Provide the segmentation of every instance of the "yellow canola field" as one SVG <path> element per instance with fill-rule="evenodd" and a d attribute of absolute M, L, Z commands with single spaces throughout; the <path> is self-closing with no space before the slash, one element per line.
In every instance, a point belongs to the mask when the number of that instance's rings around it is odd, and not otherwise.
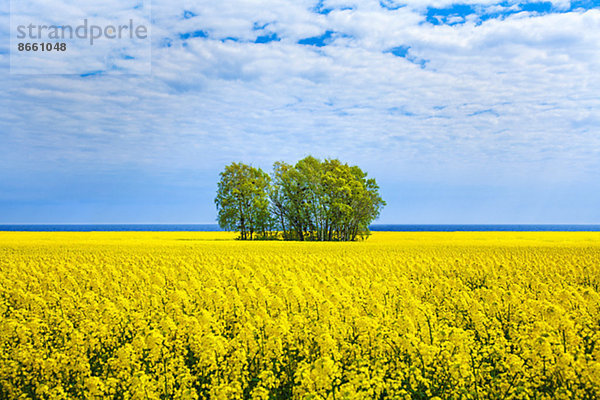
<path fill-rule="evenodd" d="M 0 399 L 422 399 L 439 397 L 445 399 L 600 399 L 600 233 L 513 232 L 447 233 L 374 233 L 368 241 L 351 243 L 251 242 L 234 241 L 235 234 L 208 232 L 150 232 L 32 233 L 0 232 Z"/>

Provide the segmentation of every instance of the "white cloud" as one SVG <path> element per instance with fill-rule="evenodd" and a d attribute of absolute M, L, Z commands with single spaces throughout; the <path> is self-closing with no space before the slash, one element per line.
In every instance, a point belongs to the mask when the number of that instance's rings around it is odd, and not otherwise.
<path fill-rule="evenodd" d="M 378 1 L 351 2 L 327 1 L 322 6 L 334 9 L 325 15 L 312 12 L 316 2 L 275 0 L 259 2 L 250 1 L 153 3 L 153 76 L 99 76 L 84 78 L 65 76 L 10 77 L 7 70 L 1 77 L 2 127 L 1 168 L 116 168 L 133 165 L 159 170 L 214 168 L 234 159 L 268 165 L 275 159 L 293 160 L 306 154 L 338 157 L 369 165 L 375 175 L 447 175 L 458 173 L 484 174 L 491 170 L 510 179 L 521 174 L 519 167 L 539 177 L 567 179 L 594 174 L 600 142 L 598 119 L 600 82 L 600 14 L 597 10 L 543 15 L 520 13 L 500 19 L 435 26 L 424 22 L 423 10 L 428 6 L 445 7 L 452 2 L 410 1 L 407 6 L 392 11 L 381 7 Z M 337 32 L 329 46 L 317 47 L 297 44 L 300 39 L 321 35 L 327 31 Z M 264 44 L 252 43 L 257 36 L 275 32 L 280 40 Z M 181 40 L 179 34 L 203 30 L 210 37 Z M 385 51 L 403 45 L 410 56 L 398 57 Z M 196 15 L 184 19 L 186 9 Z M 478 2 L 472 4 L 491 5 L 497 2 Z M 170 39 L 171 47 L 164 46 L 164 39 Z"/>

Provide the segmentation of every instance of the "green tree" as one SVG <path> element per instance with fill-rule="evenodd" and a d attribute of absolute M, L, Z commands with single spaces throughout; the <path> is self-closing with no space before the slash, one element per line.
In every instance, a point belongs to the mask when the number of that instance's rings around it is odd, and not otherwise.
<path fill-rule="evenodd" d="M 358 167 L 342 163 L 336 159 L 321 161 L 309 155 L 292 166 L 282 162 L 275 163 L 270 194 L 273 214 L 282 231 L 284 239 L 329 241 L 334 240 L 349 241 L 369 234 L 368 225 L 376 219 L 385 203 L 379 194 L 379 188 L 374 179 L 368 179 L 367 174 Z"/>
<path fill-rule="evenodd" d="M 220 178 L 215 202 L 218 213 L 218 222 L 221 228 L 231 231 L 239 231 L 241 240 L 251 240 L 257 238 L 268 238 L 272 229 L 272 220 L 269 208 L 269 187 L 270 179 L 268 175 L 260 169 L 241 163 L 233 163 L 225 167 L 224 171 L 220 173 Z"/>
<path fill-rule="evenodd" d="M 301 240 L 313 240 L 317 237 L 320 224 L 322 220 L 322 213 L 320 201 L 322 197 L 321 190 L 321 162 L 313 157 L 309 156 L 301 160 L 294 166 L 281 162 L 275 163 L 274 168 L 271 192 L 271 198 L 274 216 L 280 224 L 284 239 Z"/>

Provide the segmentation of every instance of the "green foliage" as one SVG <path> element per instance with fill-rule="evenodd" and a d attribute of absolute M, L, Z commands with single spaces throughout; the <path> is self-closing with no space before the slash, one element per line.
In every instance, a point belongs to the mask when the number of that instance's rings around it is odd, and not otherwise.
<path fill-rule="evenodd" d="M 269 209 L 268 187 L 270 179 L 268 175 L 259 168 L 255 168 L 242 163 L 232 163 L 221 173 L 215 202 L 218 212 L 218 222 L 221 228 L 231 231 L 239 231 L 241 240 L 264 238 L 268 237 L 272 229 L 272 221 Z"/>
<path fill-rule="evenodd" d="M 381 209 L 385 204 L 378 191 L 378 187 L 374 179 L 367 179 L 367 174 L 358 167 L 340 163 L 337 159 L 321 161 L 309 155 L 292 166 L 284 163 L 275 163 L 270 195 L 274 215 L 285 239 L 329 241 L 335 240 L 349 241 L 369 235 L 368 225 L 378 217 Z"/>
<path fill-rule="evenodd" d="M 282 162 L 275 162 L 271 180 L 262 170 L 242 164 L 232 163 L 221 175 L 216 202 L 219 213 L 218 220 L 221 227 L 230 230 L 240 230 L 242 240 L 256 238 L 254 233 L 259 231 L 259 238 L 273 238 L 271 232 L 276 224 L 284 240 L 341 241 L 350 241 L 370 235 L 368 227 L 371 222 L 376 219 L 385 203 L 379 194 L 379 188 L 375 180 L 367 178 L 367 174 L 358 167 L 341 163 L 338 159 L 318 160 L 310 155 L 293 165 Z"/>

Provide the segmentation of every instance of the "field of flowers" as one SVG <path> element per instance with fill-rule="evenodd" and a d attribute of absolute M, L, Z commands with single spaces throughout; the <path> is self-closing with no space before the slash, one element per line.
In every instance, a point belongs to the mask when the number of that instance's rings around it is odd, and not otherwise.
<path fill-rule="evenodd" d="M 600 233 L 390 233 L 376 232 L 368 241 L 349 243 L 240 242 L 227 233 L 177 232 L 18 233 L 0 232 L 0 399 L 429 399 L 504 399 L 600 399 Z"/>

